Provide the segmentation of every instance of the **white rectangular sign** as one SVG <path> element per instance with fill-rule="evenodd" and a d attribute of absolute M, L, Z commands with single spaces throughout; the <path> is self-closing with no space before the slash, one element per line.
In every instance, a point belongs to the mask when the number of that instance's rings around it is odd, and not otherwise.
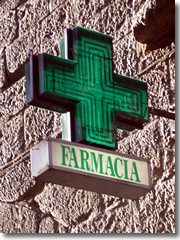
<path fill-rule="evenodd" d="M 31 154 L 32 176 L 37 177 L 41 180 L 78 188 L 82 188 L 88 190 L 120 196 L 124 195 L 124 197 L 130 196 L 130 198 L 135 198 L 145 193 L 151 188 L 150 165 L 149 161 L 147 160 L 127 155 L 120 154 L 116 152 L 83 145 L 55 139 L 48 139 L 40 143 L 35 147 L 31 149 Z M 108 187 L 99 187 L 105 184 Z M 132 192 L 133 197 L 128 190 Z M 133 188 L 136 191 L 132 191 Z"/>

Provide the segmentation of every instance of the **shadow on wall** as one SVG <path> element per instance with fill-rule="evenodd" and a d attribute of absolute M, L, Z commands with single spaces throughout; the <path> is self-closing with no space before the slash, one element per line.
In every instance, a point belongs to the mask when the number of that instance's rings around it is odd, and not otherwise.
<path fill-rule="evenodd" d="M 138 9 L 138 4 L 136 7 L 136 3 L 134 3 L 135 7 L 135 11 L 134 15 L 135 17 L 133 27 L 134 35 L 137 41 L 143 44 L 144 44 L 144 48 L 145 52 L 148 52 L 159 48 L 163 48 L 169 45 L 173 42 L 175 42 L 175 1 L 171 0 L 164 0 L 154 1 L 157 3 L 153 3 L 153 1 L 146 0 L 140 9 Z M 176 8 L 178 7 L 177 5 Z"/>

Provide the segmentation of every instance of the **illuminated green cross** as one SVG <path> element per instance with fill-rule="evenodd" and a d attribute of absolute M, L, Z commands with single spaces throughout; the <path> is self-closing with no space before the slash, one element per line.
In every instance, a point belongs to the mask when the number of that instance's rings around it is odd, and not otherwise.
<path fill-rule="evenodd" d="M 42 54 L 38 56 L 32 56 L 29 63 L 26 67 L 26 77 L 27 103 L 36 106 L 41 107 L 60 112 L 67 111 L 71 111 L 72 129 L 73 141 L 86 143 L 96 145 L 100 145 L 112 148 L 116 148 L 116 132 L 117 128 L 128 130 L 132 130 L 136 128 L 142 128 L 143 122 L 148 120 L 147 93 L 147 87 L 146 83 L 141 81 L 114 74 L 112 66 L 112 38 L 107 35 L 85 29 L 80 27 L 77 27 L 67 33 L 65 37 L 60 40 L 60 57 L 56 57 L 48 54 Z M 70 59 L 65 58 L 65 55 L 68 55 Z"/>

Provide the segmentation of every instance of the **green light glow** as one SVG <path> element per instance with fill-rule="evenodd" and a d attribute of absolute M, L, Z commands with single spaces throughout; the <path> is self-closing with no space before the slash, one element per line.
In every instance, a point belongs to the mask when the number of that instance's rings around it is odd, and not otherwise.
<path fill-rule="evenodd" d="M 134 128 L 137 124 L 148 120 L 147 95 L 147 87 L 146 83 L 119 75 L 113 74 L 112 61 L 112 38 L 107 35 L 78 27 L 72 30 L 73 46 L 73 53 L 72 51 L 73 60 L 64 59 L 64 40 L 61 40 L 60 45 L 61 58 L 46 54 L 42 54 L 38 56 L 39 68 L 39 95 L 44 98 L 58 101 L 58 102 L 71 105 L 73 109 L 75 140 L 77 142 L 85 142 L 89 144 L 96 144 L 114 148 L 116 147 L 116 133 L 117 127 L 121 127 L 126 130 L 133 129 L 133 126 L 128 127 L 128 122 L 135 123 Z M 27 82 L 30 77 L 26 76 Z"/>

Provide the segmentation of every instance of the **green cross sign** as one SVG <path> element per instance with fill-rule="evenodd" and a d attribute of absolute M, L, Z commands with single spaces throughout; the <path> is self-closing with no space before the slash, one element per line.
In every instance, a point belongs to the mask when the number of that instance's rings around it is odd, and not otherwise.
<path fill-rule="evenodd" d="M 71 121 L 72 141 L 107 147 L 112 148 L 116 148 L 116 135 L 117 127 L 128 131 L 137 128 L 142 128 L 144 122 L 148 120 L 147 89 L 147 83 L 119 75 L 113 73 L 112 60 L 112 37 L 104 34 L 79 27 L 77 27 L 72 30 L 66 30 L 65 37 L 60 40 L 60 57 L 53 56 L 45 53 L 38 56 L 30 56 L 30 62 L 26 67 L 26 77 L 27 103 L 35 106 L 44 108 L 62 113 L 67 111 L 71 111 Z"/>

